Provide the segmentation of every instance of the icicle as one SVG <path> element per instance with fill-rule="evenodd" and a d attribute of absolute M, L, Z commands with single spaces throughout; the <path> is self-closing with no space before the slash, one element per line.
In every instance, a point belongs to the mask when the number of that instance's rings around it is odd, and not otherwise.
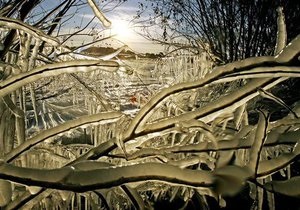
<path fill-rule="evenodd" d="M 36 124 L 35 124 L 38 128 L 39 123 L 38 118 L 37 107 L 36 102 L 36 98 L 35 94 L 34 85 L 33 83 L 30 83 L 29 88 L 30 88 L 30 92 L 31 100 L 33 108 L 35 119 Z"/>
<path fill-rule="evenodd" d="M 73 93 L 72 101 L 73 107 L 76 103 L 76 95 L 74 90 Z"/>
<path fill-rule="evenodd" d="M 72 196 L 71 201 L 71 210 L 74 210 L 75 200 L 76 193 L 75 192 Z"/>
<path fill-rule="evenodd" d="M 40 44 L 41 44 L 41 40 L 37 39 L 35 40 L 35 44 L 33 48 L 31 56 L 29 60 L 29 69 L 33 69 L 34 68 L 36 64 L 36 60 Z"/>
<path fill-rule="evenodd" d="M 71 192 L 69 191 L 59 190 L 58 192 L 60 195 L 63 201 L 67 201 L 67 200 L 71 194 Z"/>
<path fill-rule="evenodd" d="M 83 97 L 84 99 L 84 106 L 87 110 L 88 108 L 88 114 L 89 112 L 89 108 L 87 104 L 88 104 L 87 101 L 87 96 L 85 93 Z"/>
<path fill-rule="evenodd" d="M 274 193 L 267 191 L 266 190 L 267 196 L 267 198 L 269 210 L 275 210 L 275 202 Z M 264 181 L 264 183 L 266 183 L 272 181 L 272 176 L 268 176 Z"/>
<path fill-rule="evenodd" d="M 25 124 L 24 117 L 17 117 L 16 120 L 16 131 L 18 143 L 18 145 L 21 145 L 25 140 Z"/>
<path fill-rule="evenodd" d="M 95 127 L 94 125 L 95 131 L 93 132 L 95 132 L 93 145 L 96 146 L 99 144 L 98 141 L 99 137 L 99 133 L 100 127 L 102 125 L 96 125 Z"/>
<path fill-rule="evenodd" d="M 23 112 L 26 113 L 26 109 L 27 111 L 26 106 L 26 86 L 23 86 L 22 89 L 22 102 Z M 26 130 L 28 126 L 27 119 L 28 118 L 25 118 L 25 128 Z"/>
<path fill-rule="evenodd" d="M 1 111 L 2 111 L 1 115 L 0 116 L 1 117 L 0 120 L 0 149 L 1 147 L 0 152 L 0 157 L 3 157 L 4 153 L 4 150 L 3 150 L 5 143 L 6 136 L 5 135 L 5 131 L 7 128 L 6 119 L 7 119 L 9 114 L 9 110 L 5 109 L 4 111 L 0 110 Z M 1 104 L 1 100 L 0 102 Z"/>
<path fill-rule="evenodd" d="M 172 133 L 171 136 L 171 146 L 174 146 L 175 143 L 176 133 Z"/>
<path fill-rule="evenodd" d="M 85 206 L 85 210 L 88 210 L 88 197 L 87 196 L 83 198 L 86 198 L 84 200 Z"/>
<path fill-rule="evenodd" d="M 263 188 L 257 187 L 257 198 L 256 196 L 257 202 L 257 210 L 263 210 L 264 190 L 262 189 Z M 262 180 L 258 180 L 258 182 L 262 184 Z"/>
<path fill-rule="evenodd" d="M 42 103 L 42 113 L 41 118 L 43 126 L 44 129 L 48 129 L 48 124 L 46 120 L 45 119 L 45 113 L 47 112 L 46 107 L 46 103 L 44 100 Z"/>
<path fill-rule="evenodd" d="M 239 129 L 241 126 L 241 124 L 243 117 L 244 114 L 246 109 L 246 103 L 236 109 L 234 112 L 234 124 L 236 129 Z"/>
<path fill-rule="evenodd" d="M 77 205 L 80 209 L 81 207 L 81 196 L 78 192 L 76 195 L 77 195 Z"/>
<path fill-rule="evenodd" d="M 5 153 L 9 153 L 14 147 L 15 128 L 15 118 L 12 114 L 8 119 L 9 122 L 6 122 L 6 123 L 8 127 L 6 131 L 7 132 L 5 136 L 6 136 L 5 141 Z M 0 137 L 1 139 L 1 135 Z"/>

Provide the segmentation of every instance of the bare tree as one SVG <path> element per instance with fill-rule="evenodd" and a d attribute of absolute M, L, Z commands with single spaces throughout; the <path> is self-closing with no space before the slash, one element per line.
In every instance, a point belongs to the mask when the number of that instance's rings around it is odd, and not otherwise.
<path fill-rule="evenodd" d="M 206 49 L 206 44 L 208 44 L 214 55 L 219 57 L 220 62 L 226 63 L 250 57 L 256 56 L 269 55 L 273 54 L 273 47 L 276 42 L 275 35 L 277 30 L 276 25 L 276 8 L 282 6 L 286 15 L 287 28 L 289 32 L 289 41 L 299 34 L 299 27 L 295 25 L 299 20 L 299 16 L 296 14 L 300 7 L 300 4 L 292 1 L 274 1 L 264 0 L 250 1 L 236 0 L 232 1 L 222 0 L 190 0 L 186 1 L 178 0 L 157 1 L 153 0 L 140 3 L 140 11 L 137 13 L 146 13 L 153 9 L 150 17 L 139 14 L 140 18 L 136 19 L 140 22 L 140 26 L 145 28 L 145 30 L 149 29 L 148 38 L 153 39 L 164 44 L 169 44 L 175 46 L 174 42 L 187 42 L 191 48 L 194 48 L 196 52 Z M 161 34 L 155 34 L 153 27 L 162 28 Z"/>

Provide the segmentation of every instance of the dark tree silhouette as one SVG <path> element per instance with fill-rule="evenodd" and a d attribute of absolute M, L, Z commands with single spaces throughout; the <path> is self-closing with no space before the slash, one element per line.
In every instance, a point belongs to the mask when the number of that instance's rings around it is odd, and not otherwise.
<path fill-rule="evenodd" d="M 189 42 L 190 46 L 196 49 L 201 49 L 205 48 L 207 43 L 211 49 L 213 54 L 219 58 L 221 62 L 226 63 L 254 56 L 269 55 L 273 54 L 276 41 L 276 34 L 277 30 L 276 21 L 277 17 L 276 10 L 279 6 L 283 7 L 286 18 L 286 23 L 288 34 L 288 41 L 294 38 L 300 31 L 299 23 L 300 19 L 299 13 L 300 5 L 299 1 L 288 1 L 256 0 L 252 1 L 240 0 L 168 0 L 163 1 L 151 0 L 147 0 L 148 4 L 140 3 L 140 12 L 148 10 L 150 6 L 153 10 L 152 16 L 148 19 L 146 18 L 142 21 L 147 29 L 155 23 L 163 27 L 164 31 L 160 37 L 155 34 L 148 33 L 148 38 L 164 43 L 168 43 L 174 46 L 174 43 L 170 43 L 176 37 L 177 41 L 179 36 L 183 37 Z"/>

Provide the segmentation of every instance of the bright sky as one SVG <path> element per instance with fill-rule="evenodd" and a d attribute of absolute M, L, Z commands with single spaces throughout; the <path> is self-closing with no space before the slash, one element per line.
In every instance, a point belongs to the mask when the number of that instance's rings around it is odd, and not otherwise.
<path fill-rule="evenodd" d="M 115 9 L 110 13 L 107 14 L 108 18 L 112 21 L 112 31 L 111 29 L 112 34 L 117 34 L 117 38 L 129 45 L 132 48 L 137 51 L 142 52 L 153 52 L 157 53 L 163 51 L 163 47 L 161 45 L 155 44 L 147 40 L 137 33 L 138 30 L 131 21 L 136 14 L 136 12 L 138 9 L 138 0 L 129 0 L 123 4 L 119 7 Z"/>
<path fill-rule="evenodd" d="M 134 26 L 130 21 L 134 18 L 138 9 L 138 0 L 129 0 L 110 11 L 105 12 L 105 10 L 103 10 L 106 16 L 112 23 L 111 29 L 105 30 L 105 35 L 116 35 L 115 38 L 121 41 L 127 45 L 135 51 L 143 53 L 149 52 L 154 53 L 162 52 L 164 48 L 160 45 L 152 43 L 141 36 L 135 31 L 137 30 Z M 83 9 L 76 17 L 77 21 L 73 23 L 77 25 L 79 21 L 87 22 L 94 16 L 91 9 L 87 7 Z M 80 43 L 87 42 L 92 37 L 85 37 L 83 40 L 81 36 L 78 40 L 73 40 L 73 44 L 76 45 Z M 94 22 L 99 23 L 99 19 L 95 19 Z"/>

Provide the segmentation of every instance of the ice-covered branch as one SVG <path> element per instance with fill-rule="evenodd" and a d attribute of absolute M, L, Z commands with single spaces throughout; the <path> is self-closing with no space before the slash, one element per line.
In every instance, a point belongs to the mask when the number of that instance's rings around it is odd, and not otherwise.
<path fill-rule="evenodd" d="M 35 136 L 27 140 L 21 145 L 12 150 L 10 153 L 8 153 L 4 159 L 6 162 L 10 162 L 16 158 L 19 155 L 25 151 L 29 149 L 35 145 L 47 139 L 55 136 L 62 133 L 78 127 L 83 126 L 90 124 L 97 123 L 104 120 L 115 120 L 122 116 L 122 113 L 118 112 L 107 112 L 103 113 L 100 113 L 92 115 L 84 116 L 77 119 L 66 122 L 57 126 L 41 132 Z"/>
<path fill-rule="evenodd" d="M 110 27 L 111 25 L 111 23 L 105 16 L 98 7 L 94 0 L 87 0 L 88 3 L 92 9 L 95 15 L 101 22 L 105 27 Z"/>
<path fill-rule="evenodd" d="M 160 130 L 163 130 L 181 121 L 185 121 L 189 119 L 199 118 L 206 122 L 212 120 L 226 108 L 229 112 L 234 110 L 241 105 L 245 103 L 252 98 L 258 95 L 257 90 L 258 87 L 266 89 L 272 87 L 280 82 L 285 80 L 285 78 L 279 79 L 258 79 L 251 82 L 237 92 L 220 99 L 207 106 L 195 111 L 171 118 L 152 124 L 147 125 L 140 131 L 136 132 L 136 129 L 145 116 L 161 101 L 168 96 L 178 92 L 199 87 L 202 87 L 209 84 L 217 78 L 224 75 L 228 72 L 233 72 L 237 69 L 250 69 L 259 66 L 282 62 L 288 62 L 298 55 L 299 51 L 299 47 L 298 50 L 294 47 L 300 44 L 299 38 L 295 38 L 276 58 L 272 57 L 267 57 L 251 58 L 219 67 L 205 78 L 195 82 L 183 83 L 164 89 L 151 99 L 141 110 L 133 120 L 123 139 L 126 142 L 133 138 Z M 108 141 L 94 148 L 79 158 L 79 160 L 92 159 L 96 159 L 116 148 L 116 146 L 112 141 Z"/>
<path fill-rule="evenodd" d="M 269 118 L 269 114 L 264 111 L 261 110 L 259 113 L 259 119 L 256 130 L 254 141 L 250 151 L 249 163 L 248 165 L 251 171 L 252 170 L 256 176 L 257 172 L 259 164 L 261 152 L 264 143 L 266 139 L 267 134 L 267 130 Z"/>
<path fill-rule="evenodd" d="M 171 127 L 174 127 L 176 123 L 192 119 L 197 118 L 205 122 L 210 122 L 222 113 L 227 112 L 232 112 L 238 107 L 245 103 L 259 94 L 257 91 L 258 87 L 267 89 L 274 86 L 280 82 L 285 80 L 287 78 L 281 78 L 277 79 L 256 79 L 252 81 L 242 88 L 237 91 L 211 103 L 205 106 L 198 110 L 189 112 L 178 116 L 159 121 L 155 123 L 148 124 L 138 131 L 130 136 L 124 136 L 123 141 L 126 142 L 133 138 L 139 137 L 147 134 L 164 130 Z M 79 158 L 86 159 L 94 159 L 106 154 L 110 151 L 117 147 L 111 140 L 102 144 L 94 148 Z M 126 134 L 129 135 L 129 133 Z"/>
<path fill-rule="evenodd" d="M 2 99 L 3 101 L 6 105 L 16 117 L 18 117 L 23 118 L 24 116 L 24 111 L 17 107 L 13 102 L 10 97 L 6 96 L 5 95 Z"/>
<path fill-rule="evenodd" d="M 78 60 L 74 61 L 69 61 L 52 64 L 45 65 L 32 70 L 32 71 L 21 73 L 15 76 L 9 78 L 5 80 L 0 83 L 0 98 L 23 86 L 29 83 L 34 82 L 42 78 L 48 77 L 55 76 L 66 73 L 84 72 L 88 72 L 100 69 L 106 71 L 114 71 L 118 70 L 119 66 L 118 62 L 110 61 L 105 61 L 99 60 L 101 61 L 83 60 Z"/>
<path fill-rule="evenodd" d="M 2 162 L 0 165 L 1 172 L 0 173 L 0 178 L 27 185 L 39 186 L 56 189 L 67 190 L 78 192 L 82 192 L 104 188 L 108 188 L 121 185 L 121 184 L 140 181 L 153 180 L 163 181 L 175 184 L 180 184 L 197 187 L 211 187 L 214 181 L 212 173 L 207 171 L 198 171 L 187 169 L 181 169 L 177 167 L 166 164 L 154 163 L 148 163 L 119 167 L 99 168 L 94 170 L 78 170 L 72 166 L 59 169 L 54 169 L 50 170 L 44 169 L 23 168 Z"/>
<path fill-rule="evenodd" d="M 287 153 L 282 154 L 277 157 L 273 158 L 273 159 L 261 161 L 259 164 L 257 173 L 257 177 L 264 177 L 272 174 L 276 172 L 281 169 L 286 167 L 293 162 L 299 160 L 300 156 L 300 144 L 298 143 L 295 147 L 293 152 Z"/>
<path fill-rule="evenodd" d="M 152 180 L 162 181 L 175 184 L 179 184 L 194 187 L 210 187 L 218 185 L 218 181 L 226 171 L 230 171 L 230 176 L 234 177 L 241 173 L 244 175 L 243 180 L 252 179 L 254 175 L 248 171 L 248 167 L 228 166 L 219 169 L 215 172 L 186 169 L 182 169 L 168 164 L 152 163 L 147 163 L 118 167 L 105 167 L 101 161 L 97 167 L 97 163 L 93 163 L 95 169 L 88 170 L 84 169 L 82 170 L 76 169 L 76 165 L 51 170 L 26 168 L 18 167 L 1 161 L 0 166 L 1 171 L 0 176 L 1 179 L 7 180 L 31 186 L 40 186 L 55 189 L 68 190 L 78 192 L 82 192 L 104 188 L 108 188 L 121 185 L 125 183 Z M 285 167 L 289 163 L 299 158 L 299 149 L 295 149 L 293 153 L 284 154 L 274 159 L 260 162 L 258 169 L 257 177 L 261 177 L 275 172 Z"/>
<path fill-rule="evenodd" d="M 203 87 L 212 83 L 223 77 L 223 78 L 235 72 L 246 72 L 255 68 L 264 67 L 284 65 L 287 64 L 298 56 L 300 52 L 300 34 L 295 39 L 284 48 L 279 54 L 274 57 L 270 56 L 266 56 L 249 58 L 239 61 L 227 64 L 216 68 L 209 74 L 207 74 L 205 78 L 196 81 L 177 84 L 170 87 L 164 89 L 155 95 L 139 112 L 133 120 L 125 136 L 127 137 L 133 134 L 142 122 L 142 121 L 146 121 L 146 117 L 152 109 L 169 96 L 180 92 L 197 88 Z M 260 82 L 264 81 L 263 79 L 259 79 Z"/>
<path fill-rule="evenodd" d="M 227 113 L 233 113 L 234 110 L 244 104 L 258 95 L 257 88 L 269 89 L 270 88 L 287 79 L 286 78 L 272 79 L 267 78 L 263 79 L 255 79 L 246 84 L 246 85 L 238 90 L 220 98 L 220 99 L 214 101 L 205 106 L 200 109 L 182 114 L 174 117 L 165 119 L 154 123 L 149 123 L 142 127 L 137 129 L 136 132 L 137 134 L 142 133 L 147 133 L 154 132 L 168 128 L 173 126 L 177 123 L 181 121 L 185 121 L 193 119 L 198 119 L 206 123 L 213 121 L 215 119 L 222 114 Z"/>
<path fill-rule="evenodd" d="M 5 17 L 0 17 L 0 26 L 2 27 L 6 27 L 10 29 L 16 29 L 21 30 L 33 36 L 38 39 L 40 39 L 50 44 L 55 47 L 55 46 L 59 46 L 60 44 L 58 39 L 53 37 L 46 34 L 42 31 L 23 22 L 19 20 Z"/>
<path fill-rule="evenodd" d="M 293 177 L 290 179 L 282 181 L 275 181 L 267 182 L 264 186 L 264 188 L 272 192 L 279 193 L 288 196 L 297 197 L 295 198 L 300 198 L 300 194 L 299 190 L 300 186 L 300 176 L 295 176 L 297 177 Z"/>
<path fill-rule="evenodd" d="M 239 138 L 235 138 L 228 140 L 219 140 L 217 149 L 212 142 L 200 142 L 196 144 L 180 145 L 176 145 L 171 147 L 163 148 L 143 148 L 133 153 L 128 155 L 127 159 L 131 160 L 139 158 L 143 158 L 151 156 L 161 155 L 165 155 L 171 153 L 194 153 L 209 152 L 216 151 L 214 152 L 223 151 L 243 149 L 250 149 L 253 143 L 254 138 L 244 137 Z M 263 146 L 266 147 L 272 147 L 278 145 L 294 145 L 300 140 L 299 135 L 300 131 L 292 131 L 285 133 L 279 133 L 275 130 L 267 134 L 266 140 Z M 123 157 L 123 155 L 119 154 L 121 155 L 116 155 L 116 157 Z"/>
<path fill-rule="evenodd" d="M 283 7 L 278 7 L 277 10 L 278 17 L 277 18 L 277 36 L 275 50 L 275 54 L 279 53 L 286 45 L 287 39 L 287 33 L 286 28 L 285 19 L 283 11 Z"/>
<path fill-rule="evenodd" d="M 271 66 L 269 67 L 257 67 L 247 71 L 238 72 L 232 73 L 220 78 L 213 82 L 214 83 L 222 83 L 234 81 L 240 79 L 262 78 L 266 78 L 287 77 L 300 77 L 300 67 L 296 66 Z"/>

